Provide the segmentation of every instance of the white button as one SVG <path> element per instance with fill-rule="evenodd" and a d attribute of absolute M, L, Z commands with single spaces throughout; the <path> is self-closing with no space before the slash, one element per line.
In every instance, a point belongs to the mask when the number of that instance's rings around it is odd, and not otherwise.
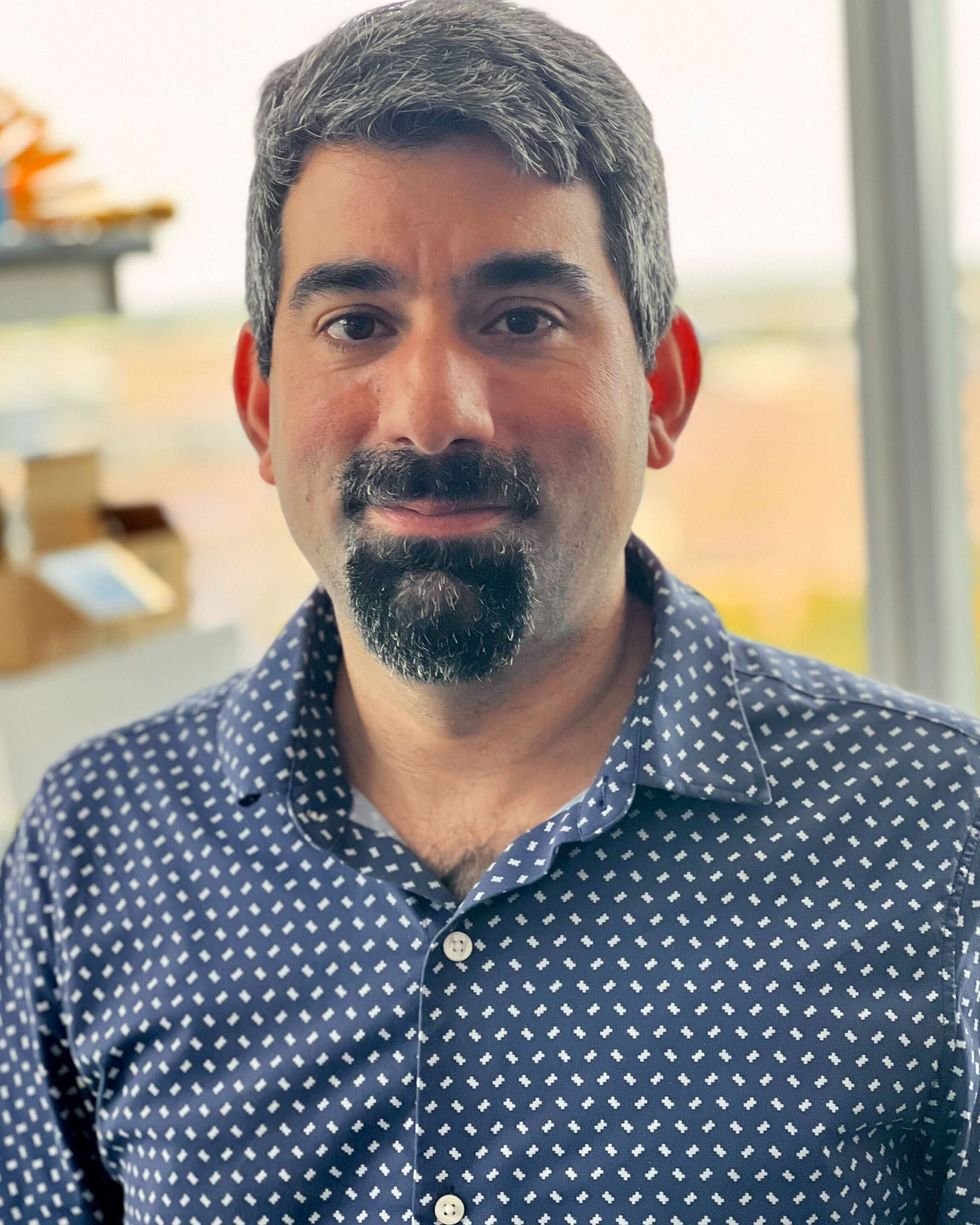
<path fill-rule="evenodd" d="M 446 957 L 453 961 L 458 962 L 466 960 L 473 951 L 473 942 L 465 932 L 455 931 L 445 937 L 443 947 Z M 459 1218 L 451 1218 L 455 1220 Z"/>
<path fill-rule="evenodd" d="M 435 1220 L 442 1225 L 454 1225 L 462 1220 L 465 1213 L 465 1206 L 462 1200 L 456 1196 L 451 1194 L 442 1196 L 435 1202 Z"/>

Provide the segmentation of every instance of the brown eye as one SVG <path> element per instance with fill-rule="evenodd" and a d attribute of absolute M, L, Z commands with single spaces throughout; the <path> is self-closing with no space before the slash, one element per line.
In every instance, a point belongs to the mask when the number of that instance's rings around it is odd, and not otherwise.
<path fill-rule="evenodd" d="M 512 337 L 525 337 L 534 338 L 543 337 L 558 326 L 554 320 L 542 310 L 530 307 L 518 307 L 506 312 L 497 319 L 491 330 L 498 333 L 502 332 Z"/>
<path fill-rule="evenodd" d="M 378 321 L 372 316 L 365 314 L 350 314 L 334 320 L 323 330 L 330 338 L 338 340 L 361 341 L 374 337 Z"/>
<path fill-rule="evenodd" d="M 533 334 L 537 329 L 540 313 L 534 310 L 522 309 L 509 312 L 505 317 L 509 329 L 516 334 L 526 335 Z"/>

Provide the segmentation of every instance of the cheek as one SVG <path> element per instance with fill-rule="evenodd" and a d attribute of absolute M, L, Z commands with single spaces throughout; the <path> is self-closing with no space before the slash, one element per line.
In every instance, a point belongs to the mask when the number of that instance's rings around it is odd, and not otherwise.
<path fill-rule="evenodd" d="M 613 357 L 599 358 L 582 372 L 572 392 L 571 406 L 574 410 L 567 415 L 582 445 L 593 447 L 600 461 L 620 468 L 625 463 L 635 459 L 637 431 L 643 432 L 644 405 L 643 392 L 645 380 L 631 377 Z"/>
<path fill-rule="evenodd" d="M 280 386 L 271 403 L 271 458 L 280 504 L 294 535 L 300 531 L 308 509 L 315 506 L 321 519 L 331 494 L 331 481 L 338 451 L 330 427 L 330 415 L 322 400 L 311 395 L 309 387 L 292 389 Z"/>
<path fill-rule="evenodd" d="M 560 448 L 563 459 L 562 479 L 567 490 L 574 490 L 583 507 L 591 507 L 590 513 L 604 519 L 609 515 L 618 523 L 623 514 L 638 501 L 642 493 L 646 461 L 649 397 L 647 384 L 640 369 L 638 376 L 613 358 L 595 361 L 581 377 L 569 397 Z"/>
<path fill-rule="evenodd" d="M 293 369 L 284 361 L 274 382 L 270 383 L 271 399 L 273 459 L 279 470 L 295 479 L 301 479 L 304 472 L 323 463 L 323 456 L 336 452 L 339 422 L 343 420 L 342 405 L 337 396 L 328 394 L 321 379 L 312 374 L 309 364 L 297 363 Z"/>

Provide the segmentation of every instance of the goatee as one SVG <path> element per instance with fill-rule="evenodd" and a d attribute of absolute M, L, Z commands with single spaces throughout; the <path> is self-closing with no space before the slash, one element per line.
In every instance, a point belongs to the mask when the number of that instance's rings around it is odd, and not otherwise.
<path fill-rule="evenodd" d="M 383 664 L 407 679 L 433 684 L 448 684 L 485 679 L 512 663 L 525 636 L 534 629 L 536 572 L 526 539 L 516 530 L 498 529 L 470 537 L 374 536 L 353 540 L 347 548 L 346 576 L 351 612 L 366 645 Z"/>

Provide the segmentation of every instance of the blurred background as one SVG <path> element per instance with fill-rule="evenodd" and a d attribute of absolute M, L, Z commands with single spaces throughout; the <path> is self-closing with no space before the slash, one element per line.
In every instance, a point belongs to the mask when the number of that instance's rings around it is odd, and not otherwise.
<path fill-rule="evenodd" d="M 650 108 L 666 169 L 678 298 L 700 332 L 706 365 L 698 404 L 670 469 L 650 473 L 635 529 L 673 571 L 710 597 L 732 630 L 980 710 L 971 656 L 980 632 L 980 98 L 980 7 L 972 0 L 920 5 L 943 20 L 917 30 L 904 78 L 900 49 L 886 47 L 874 12 L 827 0 L 788 5 L 782 0 L 538 0 L 537 7 L 596 39 L 634 81 Z M 172 0 L 165 12 L 119 0 L 71 4 L 34 0 L 5 17 L 0 79 L 9 121 L 0 132 L 0 174 L 32 122 L 34 183 L 48 216 L 17 220 L 25 197 L 10 189 L 0 233 L 0 481 L 6 541 L 0 571 L 0 767 L 0 848 L 45 765 L 81 737 L 158 708 L 255 660 L 316 581 L 285 529 L 274 491 L 262 483 L 237 422 L 229 375 L 243 308 L 244 220 L 257 92 L 265 73 L 368 5 L 364 0 L 297 0 L 272 8 L 239 0 Z M 902 326 L 949 358 L 910 409 L 902 454 L 888 449 L 902 422 L 874 425 L 868 354 L 897 368 L 901 346 L 862 332 L 861 294 L 909 243 L 862 226 L 854 155 L 856 99 L 878 66 L 888 70 L 870 89 L 896 140 L 866 132 L 861 164 L 873 163 L 880 187 L 891 171 L 874 158 L 912 136 L 882 89 L 905 90 L 947 140 L 923 139 L 932 161 L 913 167 L 934 224 L 919 227 L 928 268 L 948 269 L 949 315 L 941 315 L 942 275 L 902 302 Z M 902 595 L 873 602 L 874 559 L 903 554 L 901 513 L 928 522 L 893 590 L 906 592 L 919 643 L 904 647 Z M 53 226 L 58 210 L 101 219 L 97 224 Z M 864 323 L 889 306 L 887 295 L 865 298 Z M 944 518 L 929 519 L 937 490 L 951 492 Z M 930 636 L 951 649 L 938 663 L 927 658 Z M 876 108 L 856 106 L 862 123 Z"/>

